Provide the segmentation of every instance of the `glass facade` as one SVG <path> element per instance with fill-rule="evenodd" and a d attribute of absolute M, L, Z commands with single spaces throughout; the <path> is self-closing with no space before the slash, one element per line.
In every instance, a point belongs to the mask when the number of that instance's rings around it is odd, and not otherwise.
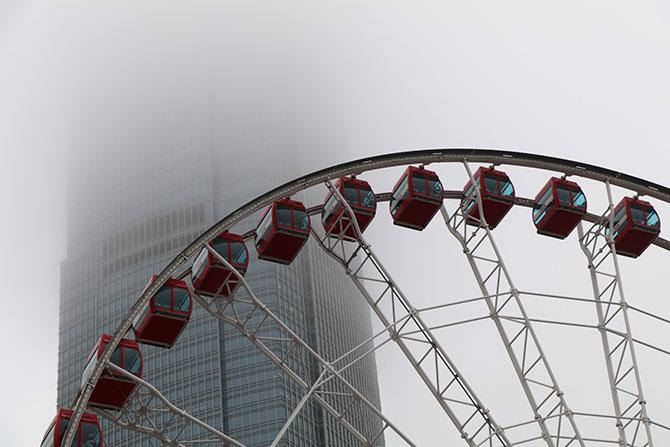
<path fill-rule="evenodd" d="M 58 406 L 69 406 L 76 396 L 88 353 L 101 333 L 112 333 L 146 284 L 151 275 L 160 271 L 174 255 L 215 221 L 258 194 L 305 172 L 287 147 L 272 152 L 237 149 L 232 153 L 211 151 L 212 141 L 199 141 L 196 136 L 188 151 L 170 150 L 152 155 L 149 151 L 138 151 L 113 161 L 79 157 L 72 169 L 68 215 L 68 252 L 62 266 L 59 342 Z M 144 361 L 144 377 L 180 408 L 251 447 L 268 446 L 304 393 L 235 329 L 209 316 L 200 306 L 194 305 L 192 318 L 172 350 L 141 345 Z M 257 260 L 253 246 L 249 244 L 250 265 L 246 276 L 253 290 L 266 305 L 326 358 L 331 360 L 371 336 L 369 309 L 339 267 L 310 240 L 290 267 Z M 281 443 L 286 446 L 357 446 L 349 434 L 315 405 L 310 405 L 302 412 Z M 373 404 L 380 404 L 374 356 L 368 358 L 346 372 L 346 376 Z M 106 447 L 157 446 L 158 441 L 102 422 Z M 380 422 L 357 406 L 352 411 L 353 424 L 368 436 L 381 430 Z M 287 363 L 302 375 L 316 377 L 317 366 L 288 352 Z M 323 196 L 311 193 L 299 199 L 311 204 L 321 201 Z M 259 215 L 239 226 L 245 231 L 254 228 Z M 278 332 L 272 325 L 263 325 L 262 334 L 270 336 Z M 199 433 L 188 428 L 184 436 L 195 438 Z"/>

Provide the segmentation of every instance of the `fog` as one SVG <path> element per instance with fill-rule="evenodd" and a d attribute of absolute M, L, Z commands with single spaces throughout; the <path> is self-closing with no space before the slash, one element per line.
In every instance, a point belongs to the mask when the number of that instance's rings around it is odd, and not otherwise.
<path fill-rule="evenodd" d="M 113 171 L 115 161 L 145 151 L 164 157 L 165 146 L 138 147 L 153 134 L 171 140 L 170 151 L 188 151 L 189 141 L 201 137 L 210 118 L 230 123 L 218 141 L 244 141 L 244 153 L 260 154 L 274 150 L 256 143 L 258 132 L 273 132 L 279 140 L 310 135 L 338 144 L 296 148 L 303 172 L 370 155 L 433 147 L 486 147 L 531 152 L 579 160 L 667 184 L 670 98 L 670 8 L 662 1 L 467 2 L 287 1 L 70 1 L 4 0 L 0 5 L 0 191 L 4 213 L 0 225 L 4 321 L 0 328 L 0 432 L 3 446 L 36 446 L 55 410 L 57 363 L 59 264 L 66 255 L 68 180 L 84 165 L 97 172 Z M 437 220 L 421 234 L 391 226 L 384 203 L 366 235 L 417 307 L 479 295 L 465 259 L 455 241 Z M 565 242 L 536 237 L 527 209 L 514 209 L 495 234 L 518 288 L 587 296 L 591 295 L 584 259 L 574 234 Z M 495 415 L 506 423 L 530 415 L 490 320 L 450 332 L 441 332 L 445 345 Z M 377 355 L 383 411 L 421 446 L 458 443 L 458 437 L 394 347 L 383 348 Z M 611 411 L 597 333 L 553 327 L 538 327 L 546 352 L 573 409 Z M 670 315 L 664 280 L 664 251 L 654 246 L 638 260 L 622 260 L 626 294 L 631 303 L 666 316 Z M 670 392 L 666 384 L 670 358 L 648 350 L 639 351 L 650 416 L 667 425 L 670 418 Z M 509 168 L 519 196 L 533 197 L 549 174 L 520 168 Z M 592 307 L 554 308 L 540 302 L 529 306 L 534 315 L 594 320 Z M 642 338 L 669 348 L 666 329 L 639 321 L 633 330 Z M 461 167 L 438 166 L 447 189 L 459 189 L 466 180 Z M 376 191 L 389 191 L 401 171 L 397 169 L 368 175 Z M 602 185 L 584 181 L 592 213 L 605 209 Z M 670 207 L 655 202 L 662 219 L 670 220 Z M 656 433 L 659 445 L 670 442 L 668 433 Z M 388 446 L 403 445 L 388 438 Z M 616 189 L 615 200 L 626 193 Z"/>

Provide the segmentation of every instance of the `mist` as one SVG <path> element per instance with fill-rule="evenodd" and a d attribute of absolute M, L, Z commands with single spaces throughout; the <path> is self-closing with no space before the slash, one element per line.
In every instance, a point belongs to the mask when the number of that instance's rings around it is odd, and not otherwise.
<path fill-rule="evenodd" d="M 272 172 L 273 163 L 287 151 L 295 162 L 294 177 L 341 162 L 377 154 L 434 147 L 502 148 L 574 159 L 636 175 L 661 184 L 667 184 L 670 98 L 670 9 L 663 1 L 507 2 L 245 1 L 32 1 L 0 3 L 0 193 L 6 216 L 1 221 L 4 323 L 0 326 L 3 390 L 0 394 L 0 431 L 7 446 L 36 446 L 56 409 L 59 277 L 68 235 L 80 230 L 68 225 L 67 208 L 84 214 L 112 199 L 121 201 L 133 196 L 132 181 L 168 159 L 191 160 L 203 144 L 226 153 L 240 169 Z M 376 221 L 366 234 L 399 283 L 417 307 L 477 296 L 475 281 L 459 248 L 437 219 L 421 234 L 391 226 L 384 204 L 380 204 Z M 514 209 L 495 233 L 518 288 L 588 296 L 591 292 L 584 260 L 574 235 L 563 242 L 536 237 L 527 209 Z M 504 424 L 530 415 L 490 320 L 440 335 L 454 358 Z M 421 446 L 462 442 L 394 346 L 377 352 L 382 410 Z M 565 329 L 536 328 L 572 407 L 611 411 L 597 334 Z M 626 294 L 630 303 L 670 316 L 664 285 L 664 251 L 654 246 L 638 260 L 622 260 Z M 651 417 L 668 424 L 670 394 L 666 382 L 669 357 L 643 350 L 640 360 Z M 551 174 L 519 168 L 508 169 L 520 197 L 533 197 Z M 594 321 L 594 308 L 555 309 L 540 302 L 529 306 L 538 317 L 550 315 Z M 460 189 L 467 179 L 461 167 L 437 166 L 447 189 Z M 402 170 L 396 169 L 368 175 L 376 192 L 389 191 Z M 583 181 L 592 213 L 604 210 L 602 185 Z M 639 321 L 634 332 L 663 346 L 667 332 Z M 79 202 L 85 186 L 99 193 L 100 203 Z M 670 215 L 668 206 L 654 201 L 662 220 Z M 259 195 L 276 184 L 251 185 Z M 113 189 L 105 191 L 103 178 L 116 178 Z M 658 432 L 656 443 L 669 442 L 668 433 Z M 492 365 L 503 365 L 504 373 L 491 374 Z M 388 446 L 403 445 L 387 438 Z M 627 192 L 617 190 L 615 201 Z"/>

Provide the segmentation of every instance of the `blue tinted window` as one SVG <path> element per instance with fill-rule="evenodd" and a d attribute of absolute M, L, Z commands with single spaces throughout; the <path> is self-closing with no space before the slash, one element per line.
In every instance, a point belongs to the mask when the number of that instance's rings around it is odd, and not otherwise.
<path fill-rule="evenodd" d="M 537 201 L 537 205 L 541 207 L 547 204 L 549 204 L 553 202 L 553 196 L 551 188 L 548 188 Z"/>
<path fill-rule="evenodd" d="M 353 206 L 359 206 L 359 198 L 358 189 L 351 185 L 344 185 L 344 192 L 343 196 L 348 203 Z"/>
<path fill-rule="evenodd" d="M 110 362 L 118 366 L 122 366 L 121 363 L 121 352 L 118 346 L 117 347 L 113 352 L 111 357 Z"/>
<path fill-rule="evenodd" d="M 563 204 L 571 206 L 572 204 L 571 191 L 562 186 L 558 186 L 557 189 L 557 193 L 559 202 Z"/>
<path fill-rule="evenodd" d="M 190 297 L 188 293 L 187 289 L 179 288 L 173 288 L 174 304 L 174 310 L 183 312 L 187 312 L 189 308 L 190 304 Z"/>
<path fill-rule="evenodd" d="M 141 364 L 140 355 L 139 350 L 132 348 L 127 347 L 123 347 L 124 363 L 124 369 L 129 372 L 136 375 L 139 373 Z"/>
<path fill-rule="evenodd" d="M 262 244 L 267 239 L 272 228 L 271 227 L 272 213 L 270 209 L 264 216 L 258 226 L 256 230 L 256 234 L 255 234 L 257 245 Z"/>
<path fill-rule="evenodd" d="M 485 176 L 485 188 L 487 192 L 494 194 L 499 195 L 500 193 L 498 185 L 498 182 L 496 178 L 491 176 Z"/>
<path fill-rule="evenodd" d="M 513 196 L 514 194 L 514 189 L 512 184 L 509 180 L 505 180 L 500 182 L 500 195 L 505 196 Z"/>
<path fill-rule="evenodd" d="M 390 211 L 393 216 L 405 201 L 408 189 L 408 180 L 406 176 L 392 194 L 390 205 Z"/>
<path fill-rule="evenodd" d="M 322 211 L 322 219 L 324 222 L 328 222 L 333 218 L 336 208 L 337 210 L 338 202 L 337 197 L 333 194 L 331 194 L 325 204 Z"/>
<path fill-rule="evenodd" d="M 464 194 L 464 198 L 461 202 L 461 208 L 464 214 L 466 214 L 473 208 L 476 203 L 477 199 L 476 190 L 474 186 L 470 185 L 467 189 Z"/>
<path fill-rule="evenodd" d="M 292 227 L 291 209 L 285 205 L 278 204 L 276 208 L 276 216 L 277 224 L 288 227 Z"/>
<path fill-rule="evenodd" d="M 622 229 L 626 227 L 627 221 L 625 207 L 621 207 L 616 209 L 613 216 L 612 221 L 613 232 L 612 237 L 615 238 L 618 236 Z M 605 234 L 608 235 L 610 234 L 610 226 L 606 224 L 605 230 Z"/>
<path fill-rule="evenodd" d="M 653 210 L 652 210 L 648 213 L 647 218 L 647 222 L 645 223 L 649 226 L 653 226 L 655 227 L 660 225 L 660 220 L 657 213 Z"/>
<path fill-rule="evenodd" d="M 309 230 L 309 217 L 306 211 L 296 209 L 294 211 L 294 215 L 295 227 L 301 230 Z"/>
<path fill-rule="evenodd" d="M 440 181 L 436 179 L 429 179 L 430 194 L 436 197 L 442 197 L 443 189 L 443 187 Z"/>
<path fill-rule="evenodd" d="M 646 222 L 645 214 L 643 210 L 635 206 L 631 206 L 631 215 L 633 222 L 640 224 L 645 224 Z"/>
<path fill-rule="evenodd" d="M 208 254 L 208 250 L 204 247 L 196 259 L 193 263 L 192 268 L 192 277 L 194 281 L 201 275 L 204 270 L 205 266 L 207 262 Z"/>
<path fill-rule="evenodd" d="M 583 208 L 587 207 L 586 206 L 586 199 L 584 193 L 580 191 L 574 195 L 573 196 L 573 206 Z"/>
<path fill-rule="evenodd" d="M 424 177 L 417 174 L 413 174 L 412 178 L 414 191 L 418 193 L 426 194 L 428 193 L 426 184 L 426 180 Z"/>
<path fill-rule="evenodd" d="M 240 242 L 234 242 L 231 244 L 232 252 L 232 257 L 231 262 L 238 264 L 245 264 L 247 260 L 247 251 L 244 243 Z"/>
<path fill-rule="evenodd" d="M 156 307 L 167 309 L 171 309 L 170 288 L 167 286 L 163 286 L 156 294 L 153 299 Z"/>
<path fill-rule="evenodd" d="M 553 202 L 553 196 L 552 189 L 548 188 L 542 195 L 534 207 L 533 212 L 533 220 L 535 224 L 539 223 L 546 215 L 548 210 L 551 206 Z"/>
<path fill-rule="evenodd" d="M 81 435 L 81 447 L 100 447 L 100 430 L 97 424 L 86 422 L 82 424 Z"/>
<path fill-rule="evenodd" d="M 362 207 L 371 209 L 375 208 L 376 202 L 376 200 L 373 192 L 369 189 L 362 189 L 361 192 Z"/>
<path fill-rule="evenodd" d="M 217 237 L 211 245 L 214 250 L 225 259 L 229 260 L 229 256 L 228 249 L 229 241 L 222 237 Z"/>

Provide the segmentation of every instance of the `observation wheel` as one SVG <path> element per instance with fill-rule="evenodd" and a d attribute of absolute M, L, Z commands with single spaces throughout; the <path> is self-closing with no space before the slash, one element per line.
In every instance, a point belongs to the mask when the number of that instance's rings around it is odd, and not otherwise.
<path fill-rule="evenodd" d="M 86 364 L 81 389 L 72 408 L 60 411 L 44 437 L 43 446 L 64 445 L 101 446 L 98 417 L 171 446 L 245 445 L 172 404 L 155 386 L 143 379 L 142 344 L 168 349 L 177 342 L 196 304 L 240 333 L 263 353 L 302 394 L 270 446 L 282 445 L 285 434 L 307 405 L 315 405 L 339 423 L 359 446 L 375 446 L 392 439 L 393 445 L 420 446 L 408 433 L 406 420 L 393 420 L 345 378 L 348 368 L 390 345 L 432 403 L 429 409 L 470 447 L 549 446 L 615 446 L 648 447 L 666 445 L 670 439 L 670 415 L 664 413 L 658 390 L 649 388 L 645 377 L 668 373 L 645 370 L 639 353 L 670 357 L 667 336 L 656 341 L 635 335 L 648 324 L 658 324 L 665 335 L 670 323 L 660 310 L 640 307 L 634 290 L 624 289 L 623 274 L 628 267 L 645 261 L 645 250 L 670 250 L 670 241 L 662 239 L 658 207 L 670 202 L 670 188 L 600 167 L 544 156 L 497 150 L 441 149 L 405 152 L 362 159 L 309 174 L 263 194 L 220 220 L 176 256 L 161 273 L 152 277 L 113 335 L 101 335 Z M 310 238 L 332 259 L 332 268 L 341 268 L 369 306 L 378 331 L 337 358 L 326 358 L 262 302 L 245 279 L 252 250 L 261 262 L 292 263 Z M 448 268 L 428 306 L 402 285 L 380 254 L 389 250 L 383 239 L 374 239 L 380 219 L 396 232 L 413 231 L 420 236 L 440 232 L 450 239 L 450 265 L 460 261 L 470 276 L 449 277 Z M 505 259 L 519 255 L 530 238 L 543 238 L 545 244 L 572 246 L 572 259 L 538 258 L 552 271 L 560 271 L 566 263 L 581 266 L 581 284 L 589 284 L 578 295 L 565 292 L 566 281 L 557 279 L 543 290 L 524 289 L 527 277 Z M 559 343 L 546 337 L 545 326 L 557 326 L 599 346 L 598 366 L 592 372 L 607 391 L 606 403 L 589 399 L 562 386 L 565 376 L 580 377 L 583 363 L 557 364 Z M 454 355 L 454 346 L 468 342 L 444 335 L 448 327 L 486 326 L 490 380 L 485 384 L 462 353 Z M 500 390 L 502 396 L 512 388 L 521 404 L 513 411 L 490 388 L 502 370 L 515 384 Z M 476 296 L 446 297 L 450 282 L 468 282 L 477 292 Z M 316 378 L 286 359 L 289 351 L 319 366 Z M 519 212 L 536 231 L 526 234 L 504 225 Z M 559 316 L 536 313 L 546 303 L 580 307 Z M 317 203 L 302 203 L 301 193 L 320 187 L 326 199 Z M 376 431 L 365 430 L 351 414 L 362 411 L 375 420 Z M 192 440 L 184 435 L 187 426 L 196 426 L 202 435 Z M 424 257 L 441 263 L 442 252 L 437 246 Z M 386 174 L 397 177 L 395 184 L 369 180 Z M 259 216 L 256 226 L 243 227 L 252 215 Z M 477 311 L 461 318 L 460 308 L 469 307 Z M 275 328 L 271 338 L 263 332 L 268 323 Z M 567 343 L 561 350 L 575 349 Z M 511 236 L 517 243 L 505 244 Z"/>

